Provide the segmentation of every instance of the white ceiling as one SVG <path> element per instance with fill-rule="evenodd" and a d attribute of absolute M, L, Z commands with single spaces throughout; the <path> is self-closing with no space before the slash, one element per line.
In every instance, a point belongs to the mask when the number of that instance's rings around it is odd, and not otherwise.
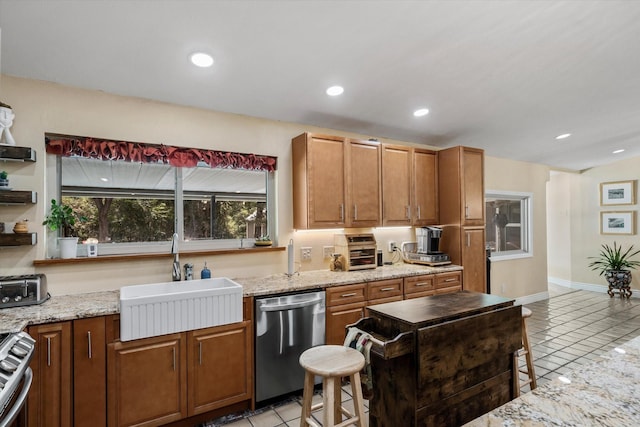
<path fill-rule="evenodd" d="M 1 70 L 4 74 L 203 108 L 360 133 L 371 137 L 396 139 L 443 147 L 461 144 L 484 148 L 488 155 L 580 170 L 640 154 L 640 1 L 301 1 L 206 1 L 0 0 Z M 188 63 L 187 56 L 198 49 L 212 53 L 216 62 L 211 69 L 197 69 Z M 323 91 L 334 83 L 346 87 L 341 97 L 329 98 Z M 427 117 L 415 118 L 411 113 L 423 105 L 432 111 Z M 555 141 L 555 135 L 573 133 L 569 139 Z M 627 151 L 616 156 L 611 152 L 622 147 Z"/>

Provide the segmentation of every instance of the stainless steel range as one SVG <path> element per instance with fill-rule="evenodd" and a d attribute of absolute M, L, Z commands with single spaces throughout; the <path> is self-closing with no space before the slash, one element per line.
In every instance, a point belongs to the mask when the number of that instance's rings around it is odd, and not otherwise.
<path fill-rule="evenodd" d="M 33 274 L 31 275 L 7 276 L 0 276 L 0 308 L 4 308 L 27 305 L 38 304 L 42 303 L 48 299 L 49 295 L 47 291 L 47 283 L 45 274 Z"/>
<path fill-rule="evenodd" d="M 32 381 L 32 372 L 29 364 L 34 352 L 35 340 L 25 332 L 0 334 L 0 427 L 4 427 L 10 425 L 17 416 L 25 401 Z"/>

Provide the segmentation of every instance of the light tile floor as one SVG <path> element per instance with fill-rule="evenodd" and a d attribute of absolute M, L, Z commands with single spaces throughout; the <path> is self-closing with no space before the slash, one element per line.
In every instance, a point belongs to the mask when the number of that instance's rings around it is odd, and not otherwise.
<path fill-rule="evenodd" d="M 533 313 L 532 317 L 526 320 L 534 358 L 534 363 L 538 385 L 541 385 L 573 369 L 596 359 L 602 354 L 640 335 L 640 300 L 632 298 L 628 300 L 615 295 L 612 299 L 605 293 L 598 293 L 571 289 L 550 285 L 549 290 L 550 298 L 545 300 L 526 305 Z M 301 397 L 295 396 L 283 401 L 257 411 L 206 423 L 206 427 L 283 427 L 300 425 Z M 343 387 L 342 399 L 346 407 L 352 409 L 350 387 Z M 322 417 L 321 410 L 312 413 L 320 424 Z M 314 402 L 319 401 L 320 395 L 315 395 Z M 366 412 L 369 403 L 365 400 Z M 524 364 L 523 356 L 520 364 Z"/>

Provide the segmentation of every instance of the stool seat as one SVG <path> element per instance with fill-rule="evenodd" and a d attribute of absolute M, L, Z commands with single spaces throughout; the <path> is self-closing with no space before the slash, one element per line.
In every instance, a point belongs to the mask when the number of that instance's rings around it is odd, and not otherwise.
<path fill-rule="evenodd" d="M 364 426 L 364 407 L 359 372 L 365 367 L 365 358 L 362 353 L 352 348 L 338 345 L 323 345 L 304 350 L 299 359 L 299 363 L 305 370 L 305 378 L 300 427 L 317 426 L 311 415 L 312 411 L 320 408 L 324 408 L 322 427 L 344 427 L 349 425 Z M 341 403 L 341 379 L 347 375 L 351 383 L 355 414 L 351 414 Z M 323 387 L 323 402 L 312 406 L 314 379 L 316 375 L 322 377 Z M 347 418 L 343 423 L 341 415 L 345 415 Z"/>
<path fill-rule="evenodd" d="M 524 318 L 528 318 L 532 316 L 532 311 L 529 309 L 523 306 L 522 307 L 522 317 Z"/>
<path fill-rule="evenodd" d="M 361 353 L 351 348 L 337 345 L 324 345 L 311 348 L 302 353 L 299 360 L 301 366 L 306 370 L 311 372 L 316 375 L 326 377 L 348 376 L 355 372 L 362 370 L 365 364 L 365 358 Z"/>

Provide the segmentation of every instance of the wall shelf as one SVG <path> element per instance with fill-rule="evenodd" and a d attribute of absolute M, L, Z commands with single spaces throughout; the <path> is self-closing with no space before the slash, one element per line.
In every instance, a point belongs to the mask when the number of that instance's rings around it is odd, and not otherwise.
<path fill-rule="evenodd" d="M 31 246 L 37 244 L 37 233 L 0 233 L 0 247 L 7 246 Z"/>
<path fill-rule="evenodd" d="M 0 205 L 18 205 L 33 204 L 37 203 L 37 194 L 35 191 L 31 191 L 1 190 L 0 193 Z"/>
<path fill-rule="evenodd" d="M 36 162 L 36 151 L 29 147 L 23 147 L 8 145 L 0 144 L 0 160 L 5 161 L 13 161 L 32 162 Z"/>

